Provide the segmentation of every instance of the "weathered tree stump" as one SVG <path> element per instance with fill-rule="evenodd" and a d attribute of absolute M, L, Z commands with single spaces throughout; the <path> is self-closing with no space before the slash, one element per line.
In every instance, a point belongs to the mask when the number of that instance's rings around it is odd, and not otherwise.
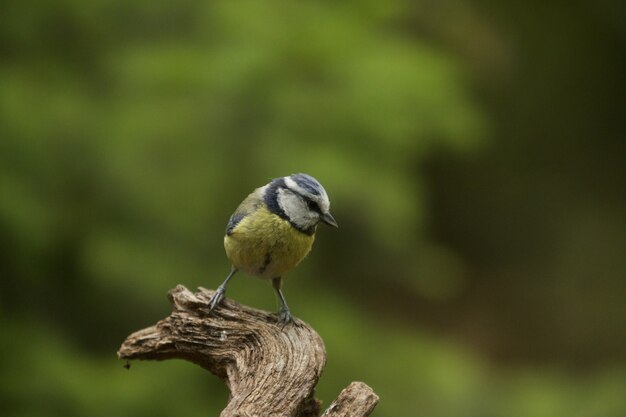
<path fill-rule="evenodd" d="M 319 416 L 321 402 L 314 397 L 314 390 L 326 362 L 326 354 L 322 339 L 309 325 L 295 318 L 292 324 L 284 326 L 278 325 L 276 315 L 241 305 L 229 299 L 225 299 L 220 306 L 209 314 L 208 303 L 214 291 L 201 288 L 194 294 L 181 284 L 168 293 L 173 309 L 171 315 L 150 327 L 131 334 L 122 345 L 117 355 L 121 359 L 163 360 L 176 358 L 188 360 L 208 370 L 220 378 L 230 390 L 230 400 L 220 417 L 308 417 Z M 371 388 L 361 382 L 352 382 L 339 396 L 324 413 L 322 417 L 355 417 L 368 416 L 377 404 L 378 398 Z"/>

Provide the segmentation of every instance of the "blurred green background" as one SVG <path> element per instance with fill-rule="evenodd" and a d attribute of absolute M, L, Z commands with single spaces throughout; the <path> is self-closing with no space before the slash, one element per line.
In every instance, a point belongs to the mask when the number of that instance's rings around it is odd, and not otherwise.
<path fill-rule="evenodd" d="M 0 415 L 4 416 L 216 416 L 228 400 L 226 388 L 212 375 L 187 362 L 137 363 L 127 372 L 114 355 L 125 336 L 168 315 L 167 291 L 178 284 L 216 288 L 229 270 L 221 241 L 228 217 L 245 195 L 271 178 L 297 172 L 311 173 L 326 186 L 340 229 L 320 228 L 313 253 L 287 279 L 284 289 L 294 314 L 313 325 L 325 340 L 329 360 L 317 392 L 327 405 L 351 380 L 364 380 L 382 397 L 374 416 L 618 417 L 626 415 L 626 238 L 624 89 L 626 8 L 623 2 L 485 0 L 301 2 L 273 1 L 21 0 L 0 4 Z M 270 284 L 241 275 L 233 279 L 228 295 L 244 303 L 275 311 L 276 303 Z"/>

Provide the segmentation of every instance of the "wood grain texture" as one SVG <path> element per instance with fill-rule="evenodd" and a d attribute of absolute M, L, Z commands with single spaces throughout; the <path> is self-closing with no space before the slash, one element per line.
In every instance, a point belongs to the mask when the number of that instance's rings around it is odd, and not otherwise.
<path fill-rule="evenodd" d="M 200 287 L 195 294 L 180 284 L 168 293 L 173 309 L 171 315 L 152 326 L 131 334 L 122 345 L 117 355 L 121 359 L 163 360 L 176 358 L 188 360 L 205 368 L 220 378 L 229 388 L 231 395 L 229 403 L 221 413 L 221 417 L 311 417 L 319 415 L 321 402 L 314 397 L 314 390 L 326 362 L 326 355 L 323 340 L 310 326 L 295 318 L 292 324 L 282 326 L 277 324 L 277 315 L 241 305 L 226 298 L 219 307 L 209 314 L 208 303 L 214 292 Z M 362 383 L 351 383 L 324 414 L 325 417 L 351 416 L 355 417 L 368 416 L 379 399 L 368 386 Z"/>
<path fill-rule="evenodd" d="M 332 402 L 328 409 L 324 413 L 321 417 L 336 417 L 369 416 L 379 401 L 379 398 L 369 386 L 362 382 L 353 382 L 341 392 L 338 398 Z"/>

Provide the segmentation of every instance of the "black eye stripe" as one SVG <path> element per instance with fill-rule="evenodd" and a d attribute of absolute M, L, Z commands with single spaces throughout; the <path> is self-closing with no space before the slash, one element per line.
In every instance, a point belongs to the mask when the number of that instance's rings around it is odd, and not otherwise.
<path fill-rule="evenodd" d="M 307 204 L 309 209 L 316 212 L 320 213 L 321 211 L 320 207 L 319 207 L 318 203 L 312 200 L 307 200 Z"/>

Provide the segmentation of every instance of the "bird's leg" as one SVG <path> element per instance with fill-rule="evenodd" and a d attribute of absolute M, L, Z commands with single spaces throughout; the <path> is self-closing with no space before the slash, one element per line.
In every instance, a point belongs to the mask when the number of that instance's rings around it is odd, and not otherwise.
<path fill-rule="evenodd" d="M 292 321 L 292 317 L 284 296 L 281 289 L 282 285 L 282 277 L 277 277 L 272 279 L 272 284 L 281 302 L 281 306 L 279 312 L 279 323 L 286 324 Z"/>
<path fill-rule="evenodd" d="M 229 274 L 221 285 L 219 286 L 209 302 L 209 311 L 211 311 L 221 302 L 224 297 L 226 291 L 226 287 L 229 281 L 232 277 L 238 270 L 233 266 Z"/>

